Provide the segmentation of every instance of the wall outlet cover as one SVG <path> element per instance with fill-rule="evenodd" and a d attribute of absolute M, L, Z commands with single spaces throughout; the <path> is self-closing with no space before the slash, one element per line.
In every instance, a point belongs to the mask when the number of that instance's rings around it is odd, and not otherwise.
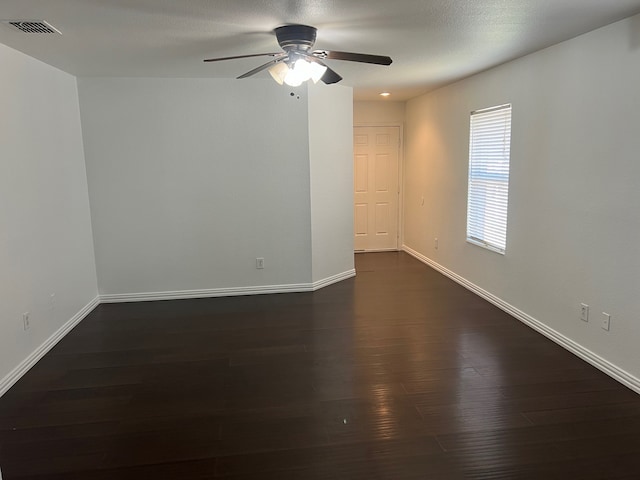
<path fill-rule="evenodd" d="M 589 314 L 589 306 L 586 304 L 582 303 L 580 306 L 581 308 L 580 319 L 585 322 L 588 322 Z"/>

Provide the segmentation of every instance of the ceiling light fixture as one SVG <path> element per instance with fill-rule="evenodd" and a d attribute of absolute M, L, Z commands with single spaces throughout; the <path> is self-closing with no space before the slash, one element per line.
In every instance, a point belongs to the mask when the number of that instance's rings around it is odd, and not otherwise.
<path fill-rule="evenodd" d="M 285 84 L 294 87 L 300 86 L 302 83 L 311 79 L 315 84 L 319 81 L 327 70 L 327 67 L 315 62 L 311 62 L 303 58 L 299 58 L 292 60 L 290 56 L 289 58 L 269 68 L 269 72 L 275 81 L 280 85 Z"/>
<path fill-rule="evenodd" d="M 379 96 L 386 97 L 387 97 L 391 95 L 389 92 L 383 92 L 379 94 L 381 95 Z"/>

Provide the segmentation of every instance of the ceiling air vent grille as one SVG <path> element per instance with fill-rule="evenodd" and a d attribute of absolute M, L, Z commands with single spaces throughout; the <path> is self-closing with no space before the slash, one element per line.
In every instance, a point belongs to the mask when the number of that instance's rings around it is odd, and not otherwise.
<path fill-rule="evenodd" d="M 35 20 L 6 20 L 2 22 L 9 26 L 19 30 L 24 33 L 51 34 L 60 34 L 61 32 L 56 29 L 45 21 Z"/>

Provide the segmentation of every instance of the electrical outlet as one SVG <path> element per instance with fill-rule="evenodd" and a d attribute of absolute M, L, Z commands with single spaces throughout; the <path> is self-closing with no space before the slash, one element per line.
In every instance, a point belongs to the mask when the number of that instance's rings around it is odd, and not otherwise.
<path fill-rule="evenodd" d="M 434 245 L 435 249 L 438 249 L 439 247 L 439 241 L 437 237 L 434 240 Z"/>
<path fill-rule="evenodd" d="M 610 331 L 610 325 L 611 317 L 608 313 L 602 312 L 602 326 L 601 324 L 602 329 L 606 331 Z"/>
<path fill-rule="evenodd" d="M 29 329 L 30 327 L 30 313 L 28 312 L 24 312 L 22 316 L 23 322 L 23 327 L 25 331 Z"/>
<path fill-rule="evenodd" d="M 264 269 L 264 258 L 256 258 L 256 269 Z"/>
<path fill-rule="evenodd" d="M 580 319 L 585 322 L 588 322 L 589 314 L 589 307 L 587 304 L 581 303 L 580 308 L 581 308 L 580 315 Z"/>

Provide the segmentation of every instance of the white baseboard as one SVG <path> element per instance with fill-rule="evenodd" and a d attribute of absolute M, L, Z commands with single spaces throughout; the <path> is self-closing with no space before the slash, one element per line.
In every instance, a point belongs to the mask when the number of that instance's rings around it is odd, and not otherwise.
<path fill-rule="evenodd" d="M 354 277 L 356 274 L 355 268 L 347 271 L 317 281 L 312 283 L 312 292 L 317 290 L 338 282 Z"/>
<path fill-rule="evenodd" d="M 62 326 L 33 352 L 0 381 L 0 396 L 4 395 L 9 389 L 52 348 L 72 329 L 92 311 L 100 302 L 99 297 L 96 297 L 84 307 Z"/>
<path fill-rule="evenodd" d="M 355 255 L 356 254 L 363 253 L 373 253 L 390 252 L 394 252 L 401 251 L 401 249 L 395 248 L 387 248 L 385 249 L 372 249 L 354 250 Z"/>
<path fill-rule="evenodd" d="M 132 302 L 185 299 L 205 298 L 235 296 L 267 294 L 305 292 L 312 291 L 312 283 L 304 284 L 274 285 L 261 286 L 239 287 L 222 288 L 153 292 L 129 293 L 121 294 L 104 294 L 100 295 L 100 299 L 101 303 L 113 303 Z"/>
<path fill-rule="evenodd" d="M 634 391 L 640 394 L 640 379 L 634 376 L 567 337 L 501 299 L 434 261 L 403 244 L 402 250 L 471 291 L 532 328 L 608 375 Z"/>
<path fill-rule="evenodd" d="M 311 292 L 351 277 L 355 276 L 355 269 L 351 270 L 311 283 L 257 286 L 203 289 L 174 291 L 152 292 L 117 294 L 106 294 L 100 295 L 100 303 L 113 303 L 166 300 L 220 297 L 236 296 L 270 294 Z"/>

